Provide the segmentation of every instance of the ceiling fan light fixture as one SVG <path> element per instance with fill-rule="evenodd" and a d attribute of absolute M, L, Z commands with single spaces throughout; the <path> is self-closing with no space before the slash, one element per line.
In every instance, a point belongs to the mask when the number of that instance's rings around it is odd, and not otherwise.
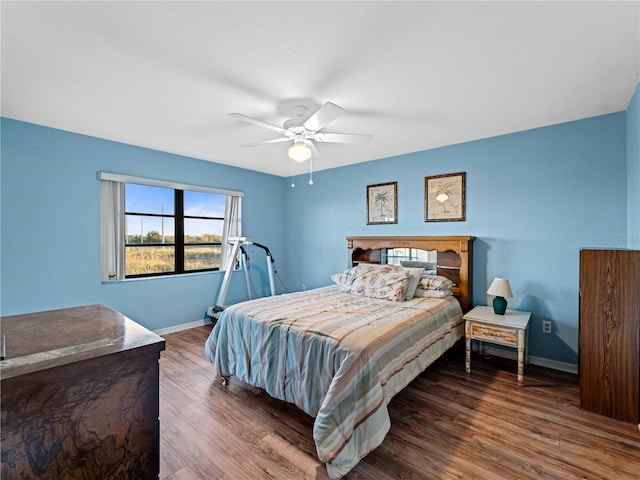
<path fill-rule="evenodd" d="M 329 133 L 321 131 L 325 126 L 343 114 L 346 110 L 331 102 L 326 102 L 309 116 L 309 108 L 316 108 L 313 102 L 298 99 L 289 101 L 286 105 L 291 105 L 291 113 L 295 116 L 285 121 L 282 127 L 265 122 L 261 120 L 238 113 L 230 113 L 229 116 L 250 124 L 266 128 L 279 133 L 281 137 L 247 144 L 242 146 L 254 146 L 262 144 L 268 144 L 293 141 L 293 145 L 288 150 L 288 157 L 295 161 L 301 162 L 318 158 L 320 155 L 314 142 L 331 143 L 361 143 L 371 139 L 371 135 L 339 133 Z"/>
<path fill-rule="evenodd" d="M 288 153 L 289 158 L 298 161 L 303 161 L 308 160 L 311 156 L 311 151 L 309 147 L 303 142 L 295 142 L 292 147 L 289 148 Z"/>

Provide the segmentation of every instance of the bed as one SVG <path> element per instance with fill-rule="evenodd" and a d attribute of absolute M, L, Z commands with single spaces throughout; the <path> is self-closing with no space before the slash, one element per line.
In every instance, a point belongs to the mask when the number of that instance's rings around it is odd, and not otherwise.
<path fill-rule="evenodd" d="M 244 382 L 263 389 L 271 396 L 293 404 L 315 419 L 313 433 L 317 454 L 332 479 L 343 477 L 367 454 L 381 444 L 391 426 L 387 406 L 393 397 L 464 335 L 463 313 L 470 308 L 472 251 L 474 237 L 464 236 L 443 237 L 347 237 L 351 265 L 344 271 L 332 275 L 333 285 L 316 289 L 247 301 L 228 307 L 222 312 L 205 345 L 205 353 L 212 363 L 216 377 L 226 379 L 233 376 Z M 421 258 L 422 252 L 429 252 L 431 262 Z M 434 268 L 426 276 L 427 264 Z M 436 283 L 440 288 L 428 291 Z"/>

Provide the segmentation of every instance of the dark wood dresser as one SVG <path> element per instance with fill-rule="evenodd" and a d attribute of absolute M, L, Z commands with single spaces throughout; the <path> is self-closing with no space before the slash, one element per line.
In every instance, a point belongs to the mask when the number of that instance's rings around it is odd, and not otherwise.
<path fill-rule="evenodd" d="M 103 305 L 93 305 L 0 318 L 1 330 L 5 338 L 5 359 L 0 362 L 1 394 L 1 479 L 157 479 L 159 475 L 159 355 L 165 347 L 164 339 L 117 312 Z"/>
<path fill-rule="evenodd" d="M 630 423 L 638 424 L 640 420 L 640 250 L 616 250 L 582 249 L 580 253 L 579 368 L 581 405 L 584 409 Z"/>

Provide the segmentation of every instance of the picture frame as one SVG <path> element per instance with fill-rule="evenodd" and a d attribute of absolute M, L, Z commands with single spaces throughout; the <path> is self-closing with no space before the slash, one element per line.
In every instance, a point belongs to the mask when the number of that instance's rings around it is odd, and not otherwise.
<path fill-rule="evenodd" d="M 454 221 L 465 221 L 466 217 L 466 206 L 465 201 L 466 189 L 466 172 L 455 173 L 425 177 L 425 222 Z"/>
<path fill-rule="evenodd" d="M 366 190 L 367 216 L 367 225 L 382 224 L 397 224 L 397 182 L 389 182 L 380 184 L 368 185 Z"/>

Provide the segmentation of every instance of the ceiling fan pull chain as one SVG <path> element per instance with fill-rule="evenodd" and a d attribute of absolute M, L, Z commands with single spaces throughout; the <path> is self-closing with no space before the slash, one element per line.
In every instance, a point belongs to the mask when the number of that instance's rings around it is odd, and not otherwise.
<path fill-rule="evenodd" d="M 309 185 L 313 185 L 312 170 L 313 155 L 312 157 L 311 155 L 309 162 L 310 160 L 310 169 L 309 173 L 310 177 L 309 181 Z"/>
<path fill-rule="evenodd" d="M 296 161 L 292 160 L 292 176 L 291 174 L 292 180 L 291 187 L 294 188 L 295 186 L 295 162 Z"/>

